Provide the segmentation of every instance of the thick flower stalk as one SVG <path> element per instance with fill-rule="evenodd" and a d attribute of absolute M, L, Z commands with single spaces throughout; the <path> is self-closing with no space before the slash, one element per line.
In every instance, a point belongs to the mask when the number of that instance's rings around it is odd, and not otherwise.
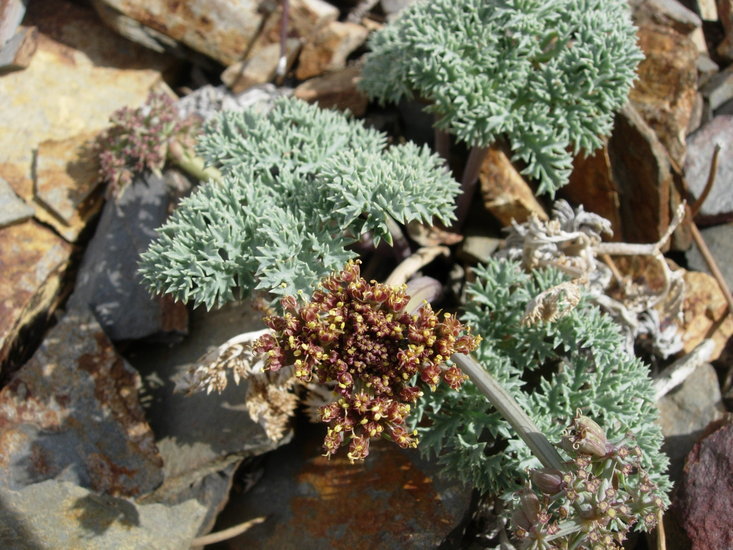
<path fill-rule="evenodd" d="M 587 548 L 595 550 L 620 548 L 629 530 L 640 520 L 647 531 L 653 528 L 665 506 L 658 489 L 641 464 L 642 451 L 637 445 L 623 441 L 616 443 L 610 443 L 601 427 L 588 417 L 576 416 L 561 444 L 571 458 L 562 471 L 546 468 L 532 471 L 530 486 L 520 491 L 518 505 L 512 517 L 516 536 L 521 542 L 520 548 L 534 550 Z"/>
<path fill-rule="evenodd" d="M 348 457 L 353 461 L 363 459 L 368 455 L 370 438 L 383 436 L 404 448 L 417 446 L 416 432 L 408 432 L 405 426 L 411 407 L 422 394 L 421 385 L 434 390 L 441 382 L 457 390 L 466 377 L 457 366 L 445 364 L 455 352 L 470 353 L 479 342 L 452 314 L 437 315 L 426 302 L 415 314 L 408 311 L 409 298 L 404 289 L 366 281 L 360 275 L 359 263 L 351 261 L 341 272 L 325 278 L 308 303 L 300 306 L 294 297 L 282 298 L 283 314 L 270 316 L 264 320 L 274 333 L 260 337 L 255 346 L 256 351 L 266 354 L 267 367 L 274 370 L 293 364 L 296 377 L 302 381 L 332 384 L 340 399 L 321 407 L 321 420 L 329 425 L 323 448 L 328 457 L 344 445 L 349 445 Z"/>

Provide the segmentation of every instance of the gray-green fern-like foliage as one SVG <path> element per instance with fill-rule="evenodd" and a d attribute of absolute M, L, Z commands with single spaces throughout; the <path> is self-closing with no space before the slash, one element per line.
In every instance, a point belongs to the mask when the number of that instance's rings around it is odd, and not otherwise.
<path fill-rule="evenodd" d="M 280 99 L 266 115 L 253 112 L 226 112 L 207 127 L 199 148 L 206 161 L 222 173 L 222 181 L 206 183 L 181 204 L 142 257 L 140 272 L 150 289 L 212 308 L 247 294 L 256 288 L 279 294 L 310 294 L 322 277 L 341 268 L 355 253 L 346 249 L 368 230 L 378 244 L 380 238 L 391 242 L 387 216 L 403 224 L 415 220 L 431 224 L 434 217 L 447 224 L 453 217 L 454 202 L 459 188 L 438 157 L 411 143 L 387 147 L 385 136 L 338 112 L 322 110 L 297 99 Z"/>
<path fill-rule="evenodd" d="M 660 452 L 663 436 L 655 421 L 658 415 L 646 365 L 623 351 L 621 335 L 612 319 L 584 300 L 570 313 L 554 321 L 525 325 L 521 321 L 527 303 L 541 292 L 561 282 L 564 276 L 554 270 L 538 270 L 528 274 L 514 261 L 493 259 L 485 266 L 476 268 L 476 280 L 469 287 L 464 322 L 483 338 L 474 356 L 506 389 L 526 411 L 551 442 L 558 443 L 565 428 L 578 410 L 598 423 L 614 441 L 632 434 L 643 453 L 642 463 L 664 497 L 671 486 L 665 474 L 668 459 Z M 443 388 L 422 397 L 413 421 L 429 418 L 427 425 L 420 427 L 422 451 L 437 456 L 446 473 L 484 491 L 510 498 L 526 476 L 526 469 L 541 467 L 525 445 L 473 384 L 467 382 L 458 392 Z"/>
<path fill-rule="evenodd" d="M 614 112 L 624 104 L 642 54 L 638 47 L 626 0 L 422 0 L 407 8 L 396 21 L 373 35 L 360 84 L 371 98 L 386 102 L 397 102 L 403 98 L 417 97 L 430 103 L 428 109 L 438 115 L 436 126 L 452 133 L 471 146 L 487 146 L 506 137 L 513 151 L 513 159 L 526 164 L 525 174 L 540 181 L 540 191 L 552 193 L 568 181 L 573 153 L 597 149 L 612 127 Z"/>

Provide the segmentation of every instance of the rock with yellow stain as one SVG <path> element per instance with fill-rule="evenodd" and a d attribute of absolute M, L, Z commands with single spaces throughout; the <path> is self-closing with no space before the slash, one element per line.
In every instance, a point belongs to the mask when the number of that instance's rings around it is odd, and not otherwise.
<path fill-rule="evenodd" d="M 24 349 L 35 341 L 20 342 L 19 337 L 26 327 L 34 326 L 37 321 L 42 326 L 63 297 L 65 288 L 63 276 L 68 264 L 72 249 L 70 245 L 50 230 L 32 220 L 13 225 L 0 229 L 0 321 L 0 367 L 6 364 L 13 355 L 24 355 Z M 36 340 L 37 334 L 31 334 L 31 340 Z"/>

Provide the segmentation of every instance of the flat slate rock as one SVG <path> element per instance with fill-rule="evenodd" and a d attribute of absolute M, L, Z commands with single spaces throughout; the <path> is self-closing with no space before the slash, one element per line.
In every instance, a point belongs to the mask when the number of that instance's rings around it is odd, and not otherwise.
<path fill-rule="evenodd" d="M 67 286 L 64 275 L 73 251 L 71 245 L 49 229 L 31 219 L 0 229 L 0 326 L 0 366 L 8 372 L 10 362 L 13 369 L 29 357 L 32 350 L 41 342 L 36 327 L 45 323 L 67 291 Z"/>
<path fill-rule="evenodd" d="M 733 222 L 701 229 L 701 234 L 713 257 L 715 258 L 719 268 L 726 282 L 730 288 L 733 288 L 733 262 L 728 260 L 733 257 Z M 709 273 L 709 268 L 698 248 L 694 245 L 686 254 L 689 266 L 692 269 Z"/>
<path fill-rule="evenodd" d="M 15 491 L 0 487 L 0 541 L 6 550 L 98 550 L 102 549 L 129 550 L 179 550 L 189 548 L 205 509 L 193 499 L 175 506 L 156 504 L 140 505 L 132 500 L 97 494 L 69 482 L 49 480 Z"/>
<path fill-rule="evenodd" d="M 0 228 L 27 220 L 33 216 L 34 211 L 27 203 L 17 196 L 13 189 L 4 179 L 0 178 Z"/>
<path fill-rule="evenodd" d="M 718 378 L 713 366 L 706 363 L 698 367 L 683 384 L 659 400 L 657 404 L 660 411 L 659 423 L 665 437 L 663 450 L 670 458 L 669 474 L 673 482 L 677 482 L 680 478 L 686 456 L 710 422 L 718 420 L 723 416 L 724 412 Z"/>
<path fill-rule="evenodd" d="M 353 550 L 398 549 L 402 550 L 436 548 L 460 525 L 469 506 L 471 490 L 454 482 L 448 482 L 436 476 L 436 466 L 421 459 L 417 450 L 406 452 L 390 442 L 376 440 L 371 443 L 369 457 L 362 463 L 350 464 L 345 451 L 329 459 L 323 456 L 321 446 L 325 430 L 324 424 L 314 425 L 299 425 L 293 442 L 268 456 L 263 477 L 248 493 L 233 497 L 216 530 L 260 516 L 267 516 L 267 521 L 224 543 L 221 549 L 240 550 L 255 548 L 276 548 L 280 550 Z"/>
<path fill-rule="evenodd" d="M 162 462 L 138 401 L 139 376 L 117 353 L 89 312 L 73 312 L 66 315 L 47 335 L 41 347 L 0 392 L 0 486 L 15 489 L 50 479 L 68 481 L 102 493 L 126 496 L 136 496 L 150 492 L 162 482 Z"/>
<path fill-rule="evenodd" d="M 131 348 L 126 357 L 140 373 L 143 381 L 142 400 L 164 462 L 164 483 L 145 500 L 175 504 L 194 497 L 209 508 L 202 524 L 202 533 L 211 528 L 216 515 L 228 499 L 232 476 L 242 459 L 266 453 L 287 442 L 292 435 L 289 431 L 281 441 L 274 442 L 268 439 L 263 428 L 252 420 L 244 406 L 248 383 L 242 382 L 237 386 L 232 380 L 221 394 L 200 392 L 189 395 L 173 392 L 177 381 L 209 348 L 218 346 L 237 334 L 263 328 L 259 314 L 252 309 L 249 303 L 234 303 L 212 311 L 197 308 L 191 315 L 190 332 L 181 343 L 174 346 L 151 344 Z"/>
<path fill-rule="evenodd" d="M 163 177 L 149 173 L 136 177 L 117 200 L 108 200 L 104 207 L 94 236 L 87 247 L 78 275 L 74 292 L 69 300 L 69 307 L 91 308 L 106 334 L 114 341 L 146 338 L 155 338 L 163 340 L 177 340 L 187 331 L 188 317 L 185 305 L 164 297 L 153 297 L 143 284 L 138 273 L 139 256 L 156 236 L 156 229 L 164 223 L 168 214 L 171 197 Z"/>

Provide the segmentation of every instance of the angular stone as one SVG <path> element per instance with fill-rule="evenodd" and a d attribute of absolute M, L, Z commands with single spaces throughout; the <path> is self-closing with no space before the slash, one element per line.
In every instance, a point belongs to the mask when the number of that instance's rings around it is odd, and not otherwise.
<path fill-rule="evenodd" d="M 683 318 L 680 329 L 683 336 L 684 352 L 688 353 L 706 338 L 711 338 L 715 344 L 710 360 L 714 361 L 719 358 L 733 332 L 733 318 L 727 313 L 727 303 L 717 282 L 712 276 L 702 272 L 694 271 L 686 271 L 683 275 L 685 286 L 685 292 L 683 306 Z"/>
<path fill-rule="evenodd" d="M 620 199 L 613 180 L 611 164 L 607 145 L 588 156 L 578 155 L 574 160 L 573 170 L 568 184 L 559 191 L 560 196 L 574 204 L 582 204 L 586 211 L 593 212 L 610 221 L 613 231 L 613 240 L 620 240 L 623 236 L 620 213 Z"/>
<path fill-rule="evenodd" d="M 0 46 L 0 75 L 9 72 L 27 68 L 38 46 L 38 35 L 36 27 L 26 27 L 21 29 L 2 46 Z"/>
<path fill-rule="evenodd" d="M 713 76 L 700 90 L 709 102 L 711 109 L 715 110 L 726 102 L 733 98 L 733 67 L 729 67 Z"/>
<path fill-rule="evenodd" d="M 716 116 L 721 115 L 733 115 L 733 98 L 722 105 L 716 110 L 715 114 Z"/>
<path fill-rule="evenodd" d="M 687 457 L 683 478 L 678 490 L 676 506 L 680 509 L 680 518 L 694 550 L 733 548 L 733 531 L 730 520 L 733 516 L 733 424 L 730 419 L 710 426 L 708 435 L 698 442 Z"/>
<path fill-rule="evenodd" d="M 666 150 L 653 131 L 631 105 L 627 104 L 616 116 L 614 130 L 608 144 L 609 156 L 616 185 L 620 199 L 620 209 L 623 228 L 623 240 L 630 242 L 656 242 L 665 233 L 670 221 L 670 196 L 673 182 L 670 164 Z"/>
<path fill-rule="evenodd" d="M 19 198 L 10 186 L 4 179 L 0 178 L 0 228 L 27 220 L 33 216 L 33 209 L 29 206 L 23 200 Z"/>
<path fill-rule="evenodd" d="M 733 263 L 725 260 L 733 257 L 733 224 L 729 223 L 705 228 L 701 230 L 701 234 L 712 255 L 716 260 L 720 271 L 729 288 L 733 288 Z M 708 266 L 697 247 L 693 247 L 687 253 L 688 266 L 692 269 L 710 274 Z"/>
<path fill-rule="evenodd" d="M 162 462 L 138 401 L 139 376 L 116 352 L 89 311 L 69 311 L 49 333 L 30 361 L 19 370 L 8 385 L 0 393 L 0 485 L 14 489 L 49 479 L 69 481 L 94 490 L 112 495 L 135 496 L 152 491 L 162 480 Z"/>
<path fill-rule="evenodd" d="M 276 42 L 260 48 L 245 61 L 235 63 L 227 68 L 221 75 L 221 79 L 234 94 L 239 94 L 255 86 L 270 82 L 275 76 L 280 58 L 280 45 Z M 286 42 L 286 62 L 285 73 L 294 61 L 300 48 L 301 42 L 295 38 L 289 38 Z"/>
<path fill-rule="evenodd" d="M 26 5 L 27 1 L 21 0 L 0 0 L 0 48 L 15 35 L 26 11 Z"/>
<path fill-rule="evenodd" d="M 15 351 L 23 355 L 25 342 L 21 341 L 37 322 L 44 325 L 59 303 L 64 298 L 66 285 L 63 278 L 72 250 L 71 246 L 48 229 L 31 220 L 13 225 L 0 229 L 0 321 L 0 366 L 4 367 Z M 30 334 L 30 338 L 36 338 L 35 334 Z"/>
<path fill-rule="evenodd" d="M 697 198 L 702 194 L 707 182 L 713 157 L 714 148 L 716 144 L 720 146 L 716 173 L 713 187 L 698 213 L 696 219 L 703 224 L 719 223 L 733 218 L 733 115 L 721 115 L 715 117 L 687 139 L 689 152 L 685 165 L 685 175 L 688 188 L 692 196 Z"/>
<path fill-rule="evenodd" d="M 224 65 L 229 65 L 240 59 L 248 46 L 257 35 L 263 16 L 258 9 L 260 3 L 255 0 L 189 0 L 185 2 L 171 2 L 164 0 L 103 0 L 101 3 L 154 30 L 216 60 Z"/>
<path fill-rule="evenodd" d="M 361 74 L 361 69 L 357 66 L 350 66 L 342 70 L 311 79 L 299 85 L 294 91 L 294 96 L 312 103 L 316 103 L 323 109 L 334 108 L 340 110 L 348 110 L 355 116 L 361 116 L 365 113 L 368 102 L 367 96 L 358 89 L 357 84 Z"/>
<path fill-rule="evenodd" d="M 646 57 L 640 64 L 637 72 L 639 77 L 629 95 L 630 101 L 646 122 L 655 132 L 658 138 L 666 148 L 676 165 L 683 165 L 686 153 L 685 140 L 696 98 L 698 81 L 697 66 L 698 50 L 688 36 L 667 26 L 646 23 L 641 25 L 638 32 L 640 46 Z"/>
<path fill-rule="evenodd" d="M 74 292 L 69 299 L 69 306 L 87 308 L 92 310 L 108 337 L 115 341 L 148 338 L 175 340 L 187 332 L 188 315 L 184 304 L 175 302 L 168 297 L 152 297 L 139 278 L 138 271 L 139 256 L 156 236 L 156 230 L 165 220 L 168 215 L 171 199 L 163 177 L 146 174 L 135 178 L 118 199 L 106 203 L 93 238 L 87 247 L 79 271 Z"/>
<path fill-rule="evenodd" d="M 677 0 L 629 0 L 634 21 L 639 27 L 647 24 L 658 25 L 670 28 L 682 34 L 687 34 L 691 33 L 702 25 L 700 18 L 695 12 L 689 9 Z"/>
<path fill-rule="evenodd" d="M 243 458 L 259 455 L 270 451 L 289 440 L 291 432 L 280 441 L 274 442 L 268 439 L 262 427 L 252 420 L 244 406 L 248 383 L 242 382 L 238 387 L 232 380 L 222 393 L 195 393 L 189 396 L 174 392 L 177 380 L 210 348 L 220 345 L 237 334 L 262 328 L 259 314 L 254 311 L 249 303 L 227 305 L 217 310 L 206 311 L 202 308 L 192 311 L 189 335 L 179 344 L 173 347 L 166 345 L 153 345 L 131 351 L 127 358 L 141 374 L 143 381 L 143 393 L 149 398 L 145 403 L 147 416 L 156 435 L 156 442 L 164 461 L 164 483 L 144 501 L 174 504 L 193 497 L 207 506 L 207 514 L 201 525 L 203 533 L 210 529 L 218 512 L 228 499 L 231 480 L 234 470 Z"/>
<path fill-rule="evenodd" d="M 42 208 L 37 209 L 36 214 L 39 219 L 49 224 L 68 241 L 75 242 L 87 224 L 99 211 L 103 202 L 98 160 L 94 148 L 95 133 L 87 133 L 61 140 L 46 140 L 39 144 L 35 162 L 35 200 Z"/>
<path fill-rule="evenodd" d="M 493 254 L 501 244 L 501 239 L 486 235 L 466 235 L 459 250 L 458 255 L 465 261 L 472 263 L 484 263 L 488 262 Z"/>
<path fill-rule="evenodd" d="M 299 63 L 295 74 L 297 78 L 302 80 L 319 75 L 324 72 L 343 69 L 346 65 L 346 59 L 353 51 L 364 43 L 369 32 L 364 26 L 353 23 L 335 21 L 326 25 L 313 36 L 305 45 L 299 57 Z"/>
<path fill-rule="evenodd" d="M 723 417 L 725 410 L 723 406 L 718 378 L 715 369 L 711 364 L 705 363 L 697 368 L 682 384 L 656 402 L 660 412 L 659 423 L 666 440 L 662 450 L 670 459 L 669 474 L 673 482 L 679 481 L 684 464 L 684 459 L 709 423 L 718 420 Z"/>
<path fill-rule="evenodd" d="M 719 19 L 717 7 L 716 0 L 696 0 L 695 2 L 697 9 L 696 11 L 704 21 L 718 21 Z"/>
<path fill-rule="evenodd" d="M 92 10 L 63 0 L 29 2 L 25 22 L 39 29 L 39 46 L 31 62 L 25 70 L 4 75 L 0 80 L 0 95 L 6 108 L 0 122 L 0 149 L 3 153 L 0 163 L 0 173 L 23 199 L 31 203 L 33 194 L 32 155 L 40 142 L 49 139 L 59 140 L 105 128 L 112 113 L 123 106 L 137 106 L 143 104 L 150 90 L 161 82 L 161 72 L 173 67 L 176 62 L 137 46 L 109 31 Z"/>
<path fill-rule="evenodd" d="M 114 549 L 137 550 L 178 550 L 190 547 L 204 513 L 203 507 L 193 499 L 176 506 L 167 506 L 160 504 L 141 505 L 133 500 L 96 494 L 69 482 L 48 480 L 16 491 L 0 488 L 0 536 L 5 548 L 16 550 L 65 549 L 84 550 Z"/>
<path fill-rule="evenodd" d="M 462 519 L 469 505 L 470 489 L 436 477 L 436 467 L 420 459 L 418 451 L 404 452 L 391 442 L 375 439 L 370 446 L 370 453 L 364 463 L 351 464 L 343 453 L 329 459 L 322 456 L 321 446 L 325 430 L 322 425 L 300 425 L 294 442 L 270 455 L 262 479 L 246 494 L 233 497 L 229 507 L 222 512 L 221 528 L 262 515 L 268 516 L 269 520 L 230 540 L 230 548 L 297 548 L 301 550 L 341 549 L 368 550 L 377 548 L 416 549 L 437 548 Z"/>
<path fill-rule="evenodd" d="M 717 63 L 716 63 L 707 55 L 702 54 L 698 56 L 696 64 L 698 73 L 698 86 L 700 87 L 705 85 L 712 77 L 718 73 L 720 69 Z"/>
<path fill-rule="evenodd" d="M 536 199 L 532 190 L 503 150 L 498 147 L 493 147 L 488 150 L 480 169 L 479 176 L 480 186 L 484 207 L 506 227 L 514 221 L 521 223 L 525 222 L 531 214 L 536 214 L 540 219 L 547 220 L 547 215 L 542 207 Z"/>

